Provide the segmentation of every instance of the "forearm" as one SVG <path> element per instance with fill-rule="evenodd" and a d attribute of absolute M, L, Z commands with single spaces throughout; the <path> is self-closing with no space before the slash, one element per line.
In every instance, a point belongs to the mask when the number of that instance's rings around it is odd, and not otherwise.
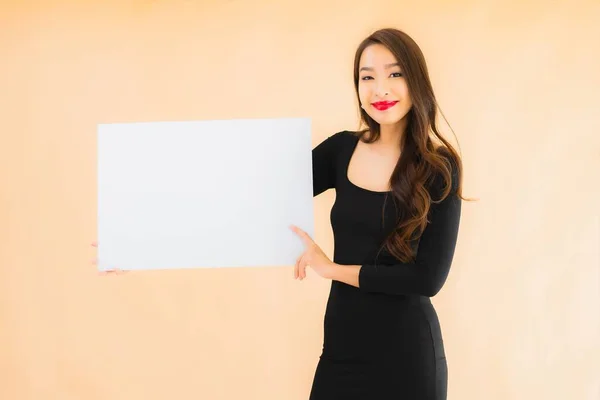
<path fill-rule="evenodd" d="M 361 268 L 361 265 L 344 265 L 335 263 L 333 266 L 331 274 L 331 279 L 342 282 L 355 287 L 359 287 L 359 276 Z"/>
<path fill-rule="evenodd" d="M 394 295 L 419 295 L 432 297 L 436 295 L 443 285 L 448 275 L 453 259 L 457 239 L 461 207 L 460 199 L 455 196 L 451 196 L 436 206 L 430 222 L 421 237 L 417 256 L 414 262 L 403 263 L 399 262 L 393 265 L 384 265 L 373 262 L 368 262 L 361 265 L 346 265 L 334 264 L 331 273 L 331 279 L 339 281 L 358 288 L 365 292 L 374 293 L 382 293 Z"/>
<path fill-rule="evenodd" d="M 427 269 L 413 264 L 381 265 L 377 266 L 373 265 L 344 265 L 335 263 L 331 269 L 330 278 L 364 290 L 368 292 L 377 292 L 390 294 L 417 295 L 433 296 L 437 291 L 440 285 L 439 282 L 444 280 L 445 271 L 441 271 L 441 277 L 436 274 L 430 275 L 426 273 Z M 361 288 L 361 273 L 363 274 L 362 279 L 363 286 Z"/>

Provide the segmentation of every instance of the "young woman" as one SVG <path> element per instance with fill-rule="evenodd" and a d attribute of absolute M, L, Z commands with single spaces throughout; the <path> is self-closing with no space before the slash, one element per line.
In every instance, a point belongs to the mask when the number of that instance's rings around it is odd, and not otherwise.
<path fill-rule="evenodd" d="M 314 196 L 335 188 L 336 200 L 330 214 L 335 241 L 334 257 L 332 262 L 307 234 L 296 227 L 291 227 L 306 243 L 306 249 L 294 267 L 294 278 L 305 279 L 307 265 L 322 277 L 332 280 L 324 321 L 324 344 L 311 389 L 310 400 L 446 400 L 447 367 L 440 325 L 430 298 L 436 295 L 444 284 L 453 259 L 460 221 L 462 164 L 457 153 L 436 127 L 437 105 L 423 55 L 416 43 L 407 34 L 395 29 L 382 29 L 367 37 L 357 48 L 354 64 L 354 82 L 364 129 L 356 132 L 343 131 L 330 136 L 313 150 Z"/>
<path fill-rule="evenodd" d="M 447 392 L 447 366 L 441 330 L 436 312 L 430 300 L 443 287 L 453 259 L 460 221 L 462 164 L 457 153 L 436 127 L 436 101 L 423 54 L 418 46 L 407 34 L 395 29 L 383 29 L 373 33 L 357 47 L 354 64 L 354 82 L 364 129 L 356 132 L 344 131 L 331 135 L 313 150 L 314 196 L 333 188 L 337 195 L 331 213 L 335 249 L 332 262 L 308 235 L 297 227 L 291 226 L 306 244 L 306 250 L 298 260 L 294 269 L 294 278 L 304 279 L 307 265 L 319 275 L 332 281 L 324 319 L 324 341 L 309 400 L 444 400 Z"/>

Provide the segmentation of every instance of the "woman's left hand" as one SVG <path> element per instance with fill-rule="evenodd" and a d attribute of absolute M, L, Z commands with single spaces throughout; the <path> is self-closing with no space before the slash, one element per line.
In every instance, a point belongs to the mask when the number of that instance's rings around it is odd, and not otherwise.
<path fill-rule="evenodd" d="M 306 265 L 310 266 L 317 274 L 326 279 L 330 279 L 335 265 L 325 254 L 322 250 L 306 232 L 293 225 L 289 227 L 300 237 L 306 247 L 304 252 L 297 260 L 294 270 L 294 279 L 298 279 L 303 280 L 306 276 Z"/>

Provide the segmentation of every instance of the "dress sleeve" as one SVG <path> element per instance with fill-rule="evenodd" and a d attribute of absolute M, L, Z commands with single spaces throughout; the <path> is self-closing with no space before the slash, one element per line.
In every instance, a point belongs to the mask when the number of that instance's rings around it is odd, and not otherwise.
<path fill-rule="evenodd" d="M 420 239 L 415 261 L 411 263 L 401 263 L 393 265 L 362 265 L 359 274 L 359 288 L 363 291 L 368 292 L 401 295 L 419 295 L 433 297 L 438 293 L 446 281 L 454 255 L 458 234 L 461 210 L 461 200 L 456 191 L 458 178 L 455 168 L 452 175 L 452 189 L 447 197 L 441 202 L 431 204 L 429 222 Z"/>
<path fill-rule="evenodd" d="M 342 132 L 340 132 L 330 136 L 323 141 L 312 150 L 312 162 L 313 184 L 313 196 L 316 196 L 327 190 L 335 187 L 335 182 L 336 172 L 335 168 L 336 164 L 336 156 L 339 150 L 339 140 Z"/>

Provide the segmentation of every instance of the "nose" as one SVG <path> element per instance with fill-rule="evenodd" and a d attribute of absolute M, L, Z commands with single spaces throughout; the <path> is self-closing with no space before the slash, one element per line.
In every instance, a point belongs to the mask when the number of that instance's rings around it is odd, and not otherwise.
<path fill-rule="evenodd" d="M 384 97 L 389 94 L 389 89 L 385 82 L 383 82 L 379 84 L 376 89 L 376 95 L 380 97 Z"/>

